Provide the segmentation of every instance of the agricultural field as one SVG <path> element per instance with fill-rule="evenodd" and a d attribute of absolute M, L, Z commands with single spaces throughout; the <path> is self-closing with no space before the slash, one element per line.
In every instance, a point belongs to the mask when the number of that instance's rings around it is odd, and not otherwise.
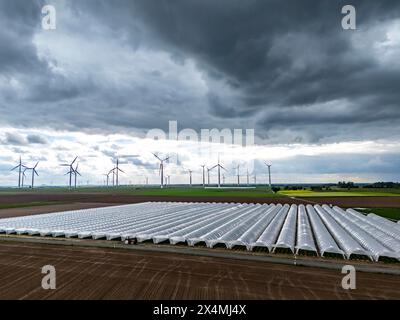
<path fill-rule="evenodd" d="M 380 216 L 390 219 L 395 220 L 400 220 L 400 208 L 359 208 L 358 211 L 366 214 L 373 213 Z"/>
<path fill-rule="evenodd" d="M 358 188 L 348 190 L 344 189 L 335 189 L 327 191 L 313 191 L 309 189 L 305 190 L 282 190 L 278 192 L 281 195 L 292 197 L 386 197 L 393 197 L 400 196 L 400 189 L 374 189 Z"/>

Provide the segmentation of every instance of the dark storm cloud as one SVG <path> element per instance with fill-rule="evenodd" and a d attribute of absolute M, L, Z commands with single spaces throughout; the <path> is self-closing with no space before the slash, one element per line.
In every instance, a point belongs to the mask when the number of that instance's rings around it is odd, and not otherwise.
<path fill-rule="evenodd" d="M 135 2 L 146 22 L 163 41 L 178 50 L 195 56 L 205 69 L 209 70 L 209 75 L 226 79 L 232 88 L 239 90 L 243 93 L 243 100 L 229 106 L 222 102 L 227 98 L 214 92 L 209 94 L 209 101 L 212 113 L 220 118 L 243 117 L 245 112 L 260 114 L 259 129 L 276 125 L 301 126 L 303 131 L 313 131 L 313 125 L 322 123 L 335 124 L 340 126 L 369 123 L 372 127 L 382 120 L 387 120 L 390 124 L 400 118 L 399 106 L 400 94 L 398 87 L 400 76 L 399 70 L 380 66 L 374 58 L 358 55 L 350 41 L 352 32 L 341 30 L 341 8 L 349 1 L 184 1 L 160 1 L 139 1 Z M 400 3 L 396 1 L 383 1 L 378 4 L 368 1 L 351 1 L 358 11 L 358 29 L 367 28 L 372 24 L 400 17 Z M 345 99 L 352 103 L 345 112 L 303 112 L 300 107 Z"/>
<path fill-rule="evenodd" d="M 90 17 L 90 28 L 66 27 L 61 19 L 60 28 L 72 38 L 80 37 L 88 42 L 101 27 L 105 53 L 109 40 L 119 41 L 122 49 L 127 46 L 135 51 L 142 49 L 168 53 L 176 65 L 185 65 L 190 58 L 203 74 L 208 91 L 195 97 L 173 83 L 163 83 L 163 68 L 143 73 L 143 79 L 110 86 L 80 70 L 73 70 L 77 77 L 73 79 L 53 71 L 47 63 L 38 58 L 32 39 L 39 30 L 41 1 L 3 1 L 1 5 L 0 40 L 7 45 L 0 47 L 0 74 L 10 78 L 19 74 L 30 80 L 22 96 L 16 96 L 13 91 L 4 93 L 0 108 L 5 116 L 0 121 L 20 126 L 47 126 L 65 129 L 106 132 L 127 131 L 132 128 L 142 130 L 158 127 L 165 129 L 170 119 L 177 120 L 180 126 L 194 128 L 255 127 L 257 136 L 273 142 L 312 142 L 400 137 L 395 125 L 400 118 L 399 68 L 379 62 L 380 56 L 355 47 L 354 38 L 358 33 L 364 36 L 363 41 L 371 46 L 375 39 L 367 37 L 369 29 L 400 17 L 400 1 L 350 1 L 357 9 L 358 31 L 344 31 L 341 27 L 341 8 L 349 1 L 316 0 L 288 1 L 266 0 L 218 0 L 181 0 L 91 1 L 68 1 L 68 8 L 77 20 Z M 92 52 L 80 52 L 81 55 L 97 55 Z M 291 131 L 277 135 L 282 130 Z M 33 119 L 33 113 L 40 113 Z"/>

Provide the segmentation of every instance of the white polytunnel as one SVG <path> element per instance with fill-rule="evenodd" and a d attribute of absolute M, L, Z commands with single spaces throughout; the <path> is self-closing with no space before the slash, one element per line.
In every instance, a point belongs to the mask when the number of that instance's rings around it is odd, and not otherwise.
<path fill-rule="evenodd" d="M 327 228 L 324 224 L 312 205 L 307 205 L 306 207 L 308 215 L 313 231 L 314 237 L 317 243 L 320 255 L 324 256 L 325 253 L 336 254 L 345 256 L 344 251 L 340 249 L 338 245 Z"/>
<path fill-rule="evenodd" d="M 348 218 L 368 232 L 370 235 L 387 247 L 392 250 L 400 253 L 400 233 L 396 232 L 396 230 L 392 230 L 384 225 L 383 226 L 378 223 L 374 222 L 370 220 L 364 215 L 352 209 L 346 210 Z M 344 211 L 340 208 L 335 206 L 334 210 L 342 212 Z"/>
<path fill-rule="evenodd" d="M 255 222 L 259 220 L 261 216 L 263 216 L 268 209 L 268 206 L 262 206 L 256 210 L 248 215 L 248 217 L 235 227 L 230 230 L 216 239 L 209 239 L 207 243 L 209 247 L 213 247 L 215 245 L 219 243 L 224 244 L 229 249 L 229 243 L 236 240 L 245 233 L 248 229 L 249 225 L 254 225 Z"/>
<path fill-rule="evenodd" d="M 198 223 L 168 235 L 169 241 L 171 244 L 175 244 L 187 241 L 190 237 L 198 235 L 208 231 L 219 226 L 227 221 L 236 215 L 238 211 L 237 209 L 241 207 L 235 206 L 231 208 L 227 212 L 223 212 L 215 218 L 210 219 L 208 218 Z"/>
<path fill-rule="evenodd" d="M 339 212 L 334 210 L 327 205 L 323 205 L 323 209 L 324 209 L 343 227 L 350 232 L 351 235 L 365 248 L 372 254 L 372 258 L 377 262 L 381 256 L 393 258 L 398 258 L 398 255 L 393 251 L 387 248 L 380 243 L 364 230 L 359 227 L 354 223 L 347 217 L 345 212 Z"/>
<path fill-rule="evenodd" d="M 366 216 L 352 209 L 345 211 L 338 207 L 314 205 L 261 204 L 220 203 L 164 202 L 147 202 L 144 203 L 52 213 L 12 218 L 0 219 L 0 233 L 17 237 L 21 235 L 51 238 L 60 237 L 112 241 L 125 241 L 129 244 L 142 242 L 174 246 L 178 244 L 193 246 L 206 246 L 215 250 L 242 250 L 262 252 L 302 255 L 311 252 L 322 257 L 332 254 L 342 256 L 347 259 L 365 256 L 374 261 L 384 258 L 400 260 L 400 225 L 374 214 Z"/>
<path fill-rule="evenodd" d="M 391 229 L 395 229 L 398 233 L 400 230 L 400 224 L 399 226 L 400 220 L 399 223 L 396 223 L 377 215 L 373 213 L 371 213 L 367 215 L 368 220 L 375 224 L 384 225 L 390 228 Z"/>
<path fill-rule="evenodd" d="M 248 215 L 253 213 L 254 211 L 258 209 L 260 205 L 253 205 L 251 209 L 247 208 L 239 210 L 236 217 L 214 228 L 208 230 L 204 233 L 197 234 L 196 236 L 192 236 L 187 239 L 187 243 L 192 246 L 200 242 L 205 242 L 208 247 L 212 247 L 215 242 L 214 241 L 232 229 L 239 225 L 245 220 L 246 220 Z"/>
<path fill-rule="evenodd" d="M 299 206 L 298 212 L 297 231 L 296 254 L 300 250 L 315 252 L 317 254 L 317 250 L 315 244 L 311 227 L 306 211 L 304 204 Z"/>
<path fill-rule="evenodd" d="M 294 249 L 296 237 L 296 232 L 297 210 L 297 205 L 291 205 L 291 206 L 285 220 L 285 222 L 282 228 L 277 241 L 273 246 L 274 250 L 278 248 L 282 248 L 289 249 L 294 253 Z"/>
<path fill-rule="evenodd" d="M 273 246 L 278 238 L 290 207 L 289 205 L 285 204 L 280 210 L 268 226 L 260 236 L 254 243 L 250 244 L 250 248 L 251 250 L 257 247 L 262 247 L 266 248 L 271 252 Z"/>
<path fill-rule="evenodd" d="M 324 223 L 331 234 L 340 247 L 345 253 L 348 259 L 353 255 L 362 255 L 370 257 L 372 260 L 372 255 L 370 251 L 366 250 L 357 240 L 352 237 L 350 233 L 343 227 L 319 205 L 317 205 L 314 207 L 319 216 Z"/>
<path fill-rule="evenodd" d="M 282 207 L 281 203 L 277 205 L 271 205 L 265 213 L 260 219 L 247 229 L 248 230 L 242 234 L 238 239 L 231 241 L 227 244 L 228 248 L 233 248 L 235 245 L 240 246 L 246 246 L 247 250 L 251 250 L 251 244 L 255 242 L 260 236 L 279 211 L 280 211 Z"/>

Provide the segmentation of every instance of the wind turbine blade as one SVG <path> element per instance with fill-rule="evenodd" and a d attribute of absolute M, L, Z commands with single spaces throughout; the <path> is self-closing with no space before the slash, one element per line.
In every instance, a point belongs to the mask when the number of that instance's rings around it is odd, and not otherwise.
<path fill-rule="evenodd" d="M 34 169 L 36 169 L 39 163 L 38 161 L 34 167 Z"/>
<path fill-rule="evenodd" d="M 39 175 L 35 169 L 34 168 L 34 172 L 38 177 Z"/>
<path fill-rule="evenodd" d="M 210 171 L 219 166 L 217 165 L 214 166 L 207 170 L 209 170 Z"/>
<path fill-rule="evenodd" d="M 20 165 L 17 165 L 17 166 L 10 170 L 11 171 L 15 170 L 15 169 L 19 168 Z"/>
<path fill-rule="evenodd" d="M 68 166 L 69 167 L 71 165 L 67 164 L 61 164 L 58 166 Z"/>
<path fill-rule="evenodd" d="M 160 161 L 163 161 L 158 157 L 159 156 L 155 154 L 155 153 L 151 153 Z"/>
<path fill-rule="evenodd" d="M 78 158 L 78 155 L 73 161 L 71 164 L 71 167 L 73 165 Z"/>
<path fill-rule="evenodd" d="M 227 171 L 229 170 L 225 169 L 222 165 L 219 165 L 223 170 Z"/>
<path fill-rule="evenodd" d="M 123 173 L 125 173 L 122 169 L 118 168 L 119 171 Z"/>

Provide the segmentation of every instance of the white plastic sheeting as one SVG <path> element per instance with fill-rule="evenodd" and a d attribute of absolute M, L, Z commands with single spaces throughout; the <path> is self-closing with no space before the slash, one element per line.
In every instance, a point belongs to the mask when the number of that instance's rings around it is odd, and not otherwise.
<path fill-rule="evenodd" d="M 314 207 L 318 214 L 335 240 L 339 246 L 345 253 L 346 257 L 349 258 L 353 255 L 362 255 L 371 257 L 371 253 L 367 250 L 365 250 L 359 242 L 353 238 L 349 232 L 342 226 L 326 211 L 325 211 L 321 206 L 317 205 Z"/>
<path fill-rule="evenodd" d="M 265 213 L 260 219 L 247 229 L 247 231 L 242 234 L 238 239 L 231 241 L 227 243 L 227 247 L 231 249 L 232 247 L 237 246 L 246 246 L 247 250 L 252 250 L 252 244 L 257 241 L 257 240 L 279 211 L 280 211 L 282 207 L 281 203 L 277 205 L 271 205 Z"/>
<path fill-rule="evenodd" d="M 396 223 L 384 218 L 377 215 L 373 213 L 369 214 L 368 214 L 367 218 L 371 223 L 383 226 L 383 225 L 389 227 L 392 231 L 393 229 L 393 228 L 397 230 L 397 232 L 400 231 L 400 224 L 399 226 L 400 220 L 396 225 Z"/>
<path fill-rule="evenodd" d="M 347 217 L 355 223 L 358 224 L 372 236 L 384 245 L 393 250 L 400 253 L 400 233 L 385 225 L 383 225 L 378 222 L 369 220 L 366 216 L 352 209 L 347 209 Z M 337 207 L 333 209 L 339 212 L 343 212 L 341 208 Z"/>
<path fill-rule="evenodd" d="M 32 216 L 0 219 L 0 233 L 37 235 L 52 237 L 73 237 L 110 240 L 117 239 L 134 239 L 139 242 L 148 241 L 155 243 L 167 242 L 171 244 L 184 243 L 191 246 L 203 244 L 211 248 L 221 244 L 229 249 L 239 246 L 250 251 L 259 248 L 266 248 L 270 253 L 284 247 L 297 255 L 306 250 L 323 256 L 328 253 L 342 255 L 347 258 L 357 255 L 363 255 L 375 260 L 384 257 L 400 259 L 400 231 L 397 224 L 375 215 L 366 216 L 354 210 L 345 211 L 337 207 L 304 205 L 258 204 L 212 203 L 154 202 L 138 204 L 70 211 Z"/>
<path fill-rule="evenodd" d="M 264 247 L 271 251 L 279 236 L 286 218 L 288 212 L 290 208 L 286 203 L 280 210 L 268 226 L 260 236 L 254 243 L 250 244 L 250 249 L 257 247 Z"/>
<path fill-rule="evenodd" d="M 312 205 L 307 205 L 306 209 L 308 214 L 313 231 L 314 236 L 318 246 L 319 251 L 322 257 L 326 253 L 344 255 L 344 251 L 340 249 L 338 245 L 324 224 Z"/>
<path fill-rule="evenodd" d="M 346 216 L 345 212 L 341 212 L 333 210 L 327 205 L 323 205 L 323 209 L 329 212 L 332 217 L 343 227 L 350 232 L 354 239 L 356 239 L 365 249 L 369 251 L 370 256 L 373 260 L 378 261 L 381 256 L 389 257 L 394 258 L 398 258 L 398 256 L 393 250 L 389 250 L 375 239 L 367 232 L 353 222 Z"/>
<path fill-rule="evenodd" d="M 281 248 L 290 249 L 294 254 L 294 249 L 296 238 L 296 231 L 297 209 L 297 205 L 292 205 L 289 210 L 288 214 L 287 214 L 285 222 L 280 233 L 277 241 L 274 245 L 274 252 L 277 248 Z"/>
<path fill-rule="evenodd" d="M 297 233 L 297 237 L 296 254 L 301 250 L 305 251 L 309 251 L 317 253 L 317 250 L 315 244 L 311 227 L 304 205 L 300 205 L 298 210 Z"/>

